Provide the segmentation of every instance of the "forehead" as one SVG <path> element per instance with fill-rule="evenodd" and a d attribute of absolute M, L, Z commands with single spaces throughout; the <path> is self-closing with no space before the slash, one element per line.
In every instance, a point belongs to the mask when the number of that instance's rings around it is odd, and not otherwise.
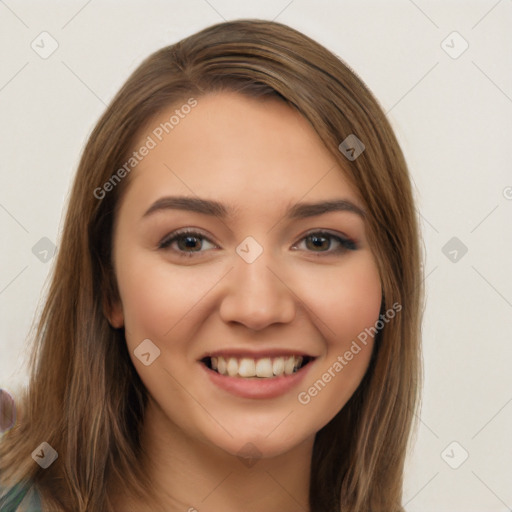
<path fill-rule="evenodd" d="M 342 197 L 362 205 L 355 190 L 350 186 L 338 164 L 309 123 L 294 109 L 281 100 L 249 98 L 233 92 L 221 92 L 196 98 L 196 105 L 186 109 L 187 101 L 172 106 L 154 116 L 141 131 L 134 146 L 134 152 L 145 145 L 151 148 L 130 173 L 130 185 L 126 193 L 126 200 L 145 205 L 167 194 L 209 197 L 233 206 L 237 211 L 250 206 L 264 209 L 279 202 L 288 204 L 295 201 L 338 198 Z"/>

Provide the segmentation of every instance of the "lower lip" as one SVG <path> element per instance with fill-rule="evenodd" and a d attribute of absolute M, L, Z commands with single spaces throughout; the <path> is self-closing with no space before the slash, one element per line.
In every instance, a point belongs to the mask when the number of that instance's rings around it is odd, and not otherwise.
<path fill-rule="evenodd" d="M 245 378 L 225 376 L 209 368 L 204 364 L 200 362 L 199 364 L 207 374 L 211 382 L 220 388 L 232 394 L 243 398 L 262 399 L 274 398 L 283 395 L 299 385 L 309 371 L 315 360 L 313 360 L 293 374 L 270 378 Z"/>

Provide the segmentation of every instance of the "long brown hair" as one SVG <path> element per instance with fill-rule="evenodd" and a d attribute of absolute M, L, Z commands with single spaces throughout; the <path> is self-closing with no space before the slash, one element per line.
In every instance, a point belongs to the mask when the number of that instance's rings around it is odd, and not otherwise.
<path fill-rule="evenodd" d="M 382 313 L 400 303 L 402 311 L 378 332 L 370 365 L 358 389 L 338 414 L 315 436 L 310 483 L 311 512 L 402 511 L 403 470 L 419 400 L 421 377 L 420 335 L 423 307 L 420 238 L 409 174 L 405 159 L 384 112 L 362 80 L 333 53 L 300 32 L 277 22 L 250 19 L 216 24 L 150 55 L 131 75 L 100 118 L 83 151 L 68 204 L 65 223 L 47 297 L 34 340 L 30 382 L 18 406 L 18 424 L 3 437 L 0 447 L 0 472 L 4 483 L 32 481 L 50 510 L 75 512 L 113 510 L 109 497 L 110 486 L 118 482 L 142 495 L 152 488 L 139 464 L 141 431 L 148 394 L 129 358 L 123 329 L 113 329 L 105 314 L 119 297 L 111 259 L 113 225 L 119 200 L 130 180 L 129 175 L 100 198 L 93 192 L 104 186 L 129 157 L 140 129 L 161 110 L 214 91 L 229 90 L 255 97 L 278 97 L 294 108 L 310 123 L 360 196 L 367 211 L 367 233 L 378 264 L 382 285 Z M 44 440 L 58 451 L 58 460 L 47 469 L 41 470 L 29 455 Z M 352 133 L 365 144 L 365 151 L 355 160 L 347 159 L 337 146 Z"/>

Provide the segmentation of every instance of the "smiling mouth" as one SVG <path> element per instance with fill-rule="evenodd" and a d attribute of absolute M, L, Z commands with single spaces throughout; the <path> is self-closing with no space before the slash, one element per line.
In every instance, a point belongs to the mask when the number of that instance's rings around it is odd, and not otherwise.
<path fill-rule="evenodd" d="M 316 358 L 310 356 L 289 355 L 285 356 L 256 358 L 241 357 L 225 357 L 221 356 L 213 357 L 206 357 L 201 360 L 201 363 L 211 370 L 221 375 L 228 377 L 235 377 L 247 379 L 270 379 L 294 374 Z"/>

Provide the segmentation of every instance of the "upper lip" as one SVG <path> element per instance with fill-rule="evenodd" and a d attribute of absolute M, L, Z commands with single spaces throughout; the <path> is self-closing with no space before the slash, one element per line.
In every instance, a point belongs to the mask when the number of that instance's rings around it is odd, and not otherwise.
<path fill-rule="evenodd" d="M 269 357 L 269 358 L 283 356 L 300 356 L 313 358 L 317 357 L 299 349 L 281 349 L 277 348 L 255 351 L 256 350 L 238 349 L 235 348 L 231 349 L 226 349 L 211 351 L 205 353 L 198 359 L 201 360 L 211 357 L 223 357 L 246 358 L 259 359 Z"/>

